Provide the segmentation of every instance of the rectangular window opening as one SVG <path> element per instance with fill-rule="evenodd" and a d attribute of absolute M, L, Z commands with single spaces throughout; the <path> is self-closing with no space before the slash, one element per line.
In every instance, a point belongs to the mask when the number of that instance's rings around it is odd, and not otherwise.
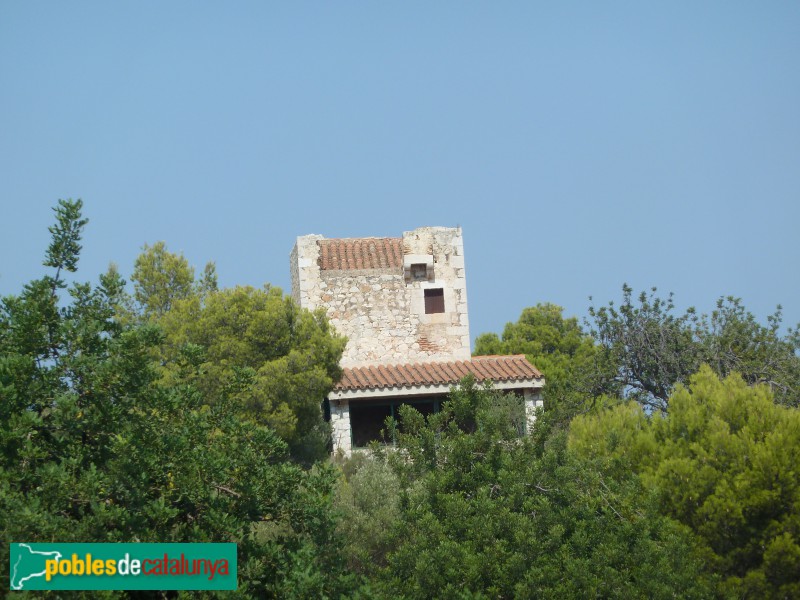
<path fill-rule="evenodd" d="M 425 309 L 425 313 L 428 314 L 445 313 L 443 289 L 439 288 L 437 289 L 424 289 Z"/>
<path fill-rule="evenodd" d="M 412 281 L 424 281 L 428 279 L 427 270 L 427 265 L 423 263 L 418 263 L 416 264 L 412 264 L 410 268 L 411 276 Z"/>

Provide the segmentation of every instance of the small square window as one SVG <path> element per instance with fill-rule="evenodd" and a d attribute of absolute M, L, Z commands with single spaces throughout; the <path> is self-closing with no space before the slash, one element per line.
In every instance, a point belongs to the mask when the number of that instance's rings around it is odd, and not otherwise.
<path fill-rule="evenodd" d="M 437 289 L 428 289 L 424 290 L 425 306 L 425 314 L 445 313 L 443 289 L 439 288 Z"/>
<path fill-rule="evenodd" d="M 412 264 L 410 269 L 411 275 L 411 279 L 414 281 L 422 281 L 427 280 L 427 268 L 426 264 L 422 263 Z"/>

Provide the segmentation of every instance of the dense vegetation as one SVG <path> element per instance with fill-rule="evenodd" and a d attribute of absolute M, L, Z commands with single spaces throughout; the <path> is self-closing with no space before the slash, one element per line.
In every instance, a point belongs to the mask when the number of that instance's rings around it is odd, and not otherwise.
<path fill-rule="evenodd" d="M 334 464 L 328 458 L 328 432 L 319 403 L 340 375 L 338 363 L 344 344 L 321 315 L 301 310 L 276 287 L 218 289 L 213 264 L 197 277 L 186 259 L 159 243 L 145 247 L 135 264 L 130 289 L 113 267 L 94 285 L 74 281 L 84 220 L 80 201 L 61 201 L 44 263 L 50 272 L 0 302 L 0 526 L 6 541 L 233 541 L 239 548 L 239 591 L 241 597 L 576 598 L 593 597 L 800 598 L 800 338 L 796 329 L 783 333 L 780 309 L 762 325 L 736 298 L 722 298 L 712 314 L 677 313 L 670 298 L 659 298 L 655 290 L 637 297 L 625 286 L 621 303 L 590 309 L 588 323 L 563 317 L 561 308 L 547 303 L 529 308 L 500 335 L 486 333 L 477 339 L 476 354 L 524 353 L 547 377 L 544 410 L 530 436 L 519 437 L 524 417 L 518 401 L 465 380 L 438 413 L 425 418 L 410 407 L 402 407 L 403 430 L 391 431 L 397 445 Z M 8 561 L 8 544 L 2 546 L 0 559 Z"/>

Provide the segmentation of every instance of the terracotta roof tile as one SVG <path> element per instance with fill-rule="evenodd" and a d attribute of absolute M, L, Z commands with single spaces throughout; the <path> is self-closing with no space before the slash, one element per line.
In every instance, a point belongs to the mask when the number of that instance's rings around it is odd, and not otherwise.
<path fill-rule="evenodd" d="M 348 238 L 346 239 L 331 239 L 319 240 L 317 243 L 320 249 L 318 263 L 321 270 L 387 269 L 402 268 L 404 251 L 402 238 Z"/>
<path fill-rule="evenodd" d="M 524 355 L 512 355 L 510 356 L 478 356 L 466 361 L 423 362 L 410 364 L 372 366 L 344 368 L 342 378 L 335 387 L 336 391 L 413 387 L 423 385 L 454 385 L 471 372 L 479 382 L 490 380 L 497 382 L 510 382 L 541 378 L 541 373 L 525 359 Z"/>

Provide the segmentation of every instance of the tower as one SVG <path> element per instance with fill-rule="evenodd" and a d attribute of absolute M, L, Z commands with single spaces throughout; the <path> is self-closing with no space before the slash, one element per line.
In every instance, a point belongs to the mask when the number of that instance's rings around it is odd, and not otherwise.
<path fill-rule="evenodd" d="M 479 381 L 491 380 L 496 388 L 513 391 L 523 397 L 530 420 L 536 405 L 541 404 L 540 391 L 544 383 L 542 376 L 523 356 L 487 357 L 471 358 L 463 239 L 461 228 L 421 227 L 396 238 L 363 238 L 329 239 L 315 234 L 298 237 L 290 258 L 293 299 L 303 308 L 324 310 L 334 328 L 348 340 L 341 362 L 344 374 L 328 398 L 334 441 L 334 450 L 349 454 L 351 450 L 379 438 L 386 416 L 394 416 L 400 404 L 411 404 L 424 414 L 436 411 L 453 386 L 469 373 Z"/>

